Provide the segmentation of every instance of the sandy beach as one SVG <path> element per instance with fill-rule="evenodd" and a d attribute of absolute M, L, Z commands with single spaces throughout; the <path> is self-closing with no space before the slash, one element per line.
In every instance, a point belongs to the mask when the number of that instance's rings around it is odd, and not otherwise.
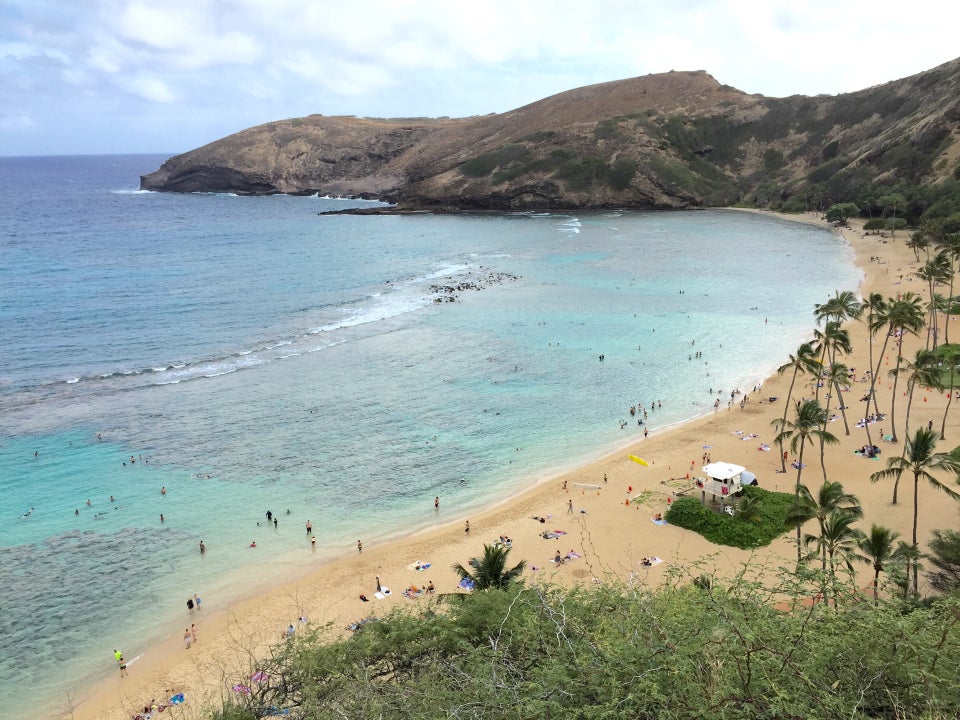
<path fill-rule="evenodd" d="M 796 552 L 791 532 L 755 553 L 711 544 L 691 531 L 652 522 L 700 470 L 705 458 L 742 465 L 756 474 L 762 488 L 790 491 L 797 477 L 794 469 L 782 475 L 772 422 L 781 417 L 792 373 L 762 379 L 762 388 L 743 387 L 747 402 L 727 404 L 732 388 L 724 388 L 717 411 L 672 429 L 656 432 L 594 462 L 552 478 L 480 514 L 451 518 L 444 527 L 378 546 L 364 544 L 362 550 L 320 567 L 305 568 L 305 576 L 219 611 L 204 597 L 204 609 L 183 617 L 182 627 L 170 627 L 167 641 L 142 653 L 122 679 L 118 674 L 72 698 L 63 715 L 81 720 L 130 718 L 152 700 L 165 703 L 174 693 L 184 693 L 188 701 L 177 708 L 176 717 L 201 717 L 256 668 L 256 659 L 281 639 L 287 627 L 324 626 L 340 631 L 350 622 L 431 601 L 428 596 L 411 600 L 401 594 L 405 587 L 433 582 L 439 594 L 459 591 L 452 563 L 464 563 L 502 535 L 512 539 L 511 561 L 527 560 L 526 582 L 573 584 L 613 580 L 657 585 L 669 568 L 686 568 L 698 560 L 704 565 L 696 570 L 730 576 L 748 562 L 776 567 L 790 563 Z M 885 467 L 887 456 L 903 448 L 879 440 L 890 428 L 882 422 L 871 426 L 872 436 L 883 454 L 875 461 L 853 452 L 866 442 L 865 432 L 856 426 L 869 384 L 860 381 L 868 366 L 869 336 L 862 321 L 847 325 L 854 352 L 843 361 L 856 370 L 857 381 L 845 397 L 851 434 L 845 435 L 841 418 L 827 427 L 841 442 L 825 450 L 828 475 L 860 498 L 864 511 L 863 530 L 875 522 L 896 529 L 909 541 L 912 516 L 912 482 L 903 481 L 898 505 L 891 505 L 892 482 L 870 483 L 870 474 Z M 843 231 L 865 276 L 860 293 L 878 292 L 887 298 L 908 290 L 925 296 L 926 284 L 910 276 L 919 266 L 901 231 L 895 239 L 866 234 L 856 225 Z M 923 544 L 934 529 L 956 527 L 959 506 L 924 483 L 920 488 L 920 537 Z M 919 387 L 915 392 L 910 422 L 914 430 L 931 420 L 938 430 L 947 401 L 946 394 Z M 889 343 L 876 387 L 881 411 L 889 414 L 893 382 L 886 373 L 895 364 L 897 347 Z M 815 451 L 810 454 L 801 480 L 813 489 L 823 481 Z M 960 444 L 960 424 L 955 413 L 948 418 L 942 452 Z M 906 337 L 902 354 L 908 358 L 925 343 L 925 333 Z M 900 382 L 897 413 L 901 444 L 906 410 L 905 383 Z M 793 397 L 813 397 L 810 378 L 799 377 Z M 197 625 L 197 642 L 185 649 L 182 628 Z M 552 557 L 572 551 L 583 556 L 556 566 Z M 377 578 L 393 592 L 382 600 L 375 597 Z M 872 570 L 863 565 L 860 587 L 872 581 Z M 423 498 L 424 513 L 435 513 L 433 496 Z M 645 568 L 640 559 L 653 555 L 664 560 Z M 564 530 L 558 538 L 543 539 L 544 530 Z M 821 223 L 816 217 L 783 216 L 791 220 Z M 646 468 L 628 459 L 630 453 L 646 459 Z M 880 352 L 883 334 L 874 337 L 874 352 Z M 783 347 L 784 363 L 797 348 Z M 815 318 L 810 307 L 811 338 Z M 695 348 L 709 357 L 710 348 Z M 416 563 L 431 565 L 418 571 Z"/>

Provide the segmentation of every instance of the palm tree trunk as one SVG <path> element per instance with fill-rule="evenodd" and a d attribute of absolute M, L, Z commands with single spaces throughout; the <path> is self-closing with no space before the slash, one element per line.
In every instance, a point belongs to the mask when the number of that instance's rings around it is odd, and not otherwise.
<path fill-rule="evenodd" d="M 801 475 L 803 467 L 803 459 L 805 444 L 805 436 L 801 435 L 800 447 L 797 460 L 798 470 L 795 489 L 795 497 L 799 500 L 799 492 Z M 801 547 L 801 525 L 799 522 L 796 529 L 797 554 L 798 564 L 802 562 Z"/>
<path fill-rule="evenodd" d="M 820 392 L 821 386 L 826 384 L 822 382 L 825 365 L 827 351 L 827 347 L 825 344 L 821 355 L 819 372 L 818 372 L 815 385 L 815 400 L 819 403 Z"/>
<path fill-rule="evenodd" d="M 953 293 L 955 272 L 953 270 L 953 261 L 951 261 L 951 268 L 949 288 L 949 295 L 945 312 L 944 327 L 944 344 L 949 344 L 949 324 L 953 306 Z"/>
<path fill-rule="evenodd" d="M 919 472 L 914 472 L 914 479 L 915 483 L 914 492 L 913 523 L 913 532 L 912 537 L 914 552 L 914 556 L 912 560 L 913 566 L 913 587 L 915 597 L 918 591 L 918 576 L 919 558 L 917 534 L 918 524 L 919 486 Z"/>
<path fill-rule="evenodd" d="M 903 335 L 901 329 L 901 335 L 898 339 L 898 351 L 896 368 L 897 372 L 894 376 L 893 390 L 892 394 L 890 419 L 892 440 L 894 442 L 898 442 L 895 419 L 895 412 L 897 385 L 902 358 L 902 345 Z"/>
<path fill-rule="evenodd" d="M 823 478 L 823 482 L 827 482 L 828 479 L 825 464 L 824 451 L 825 447 L 825 443 L 821 436 L 820 443 L 820 461 L 822 472 Z M 825 431 L 825 425 L 821 428 Z"/>
<path fill-rule="evenodd" d="M 880 366 L 882 363 L 889 340 L 892 328 L 888 328 L 888 332 L 886 336 L 879 356 L 877 360 L 876 368 L 871 368 L 871 373 L 870 396 L 867 401 L 867 415 L 869 415 L 869 406 L 870 398 L 873 398 L 874 408 L 874 413 L 879 415 L 879 409 L 875 391 L 876 380 L 880 370 Z"/>
<path fill-rule="evenodd" d="M 945 425 L 947 417 L 955 392 L 954 384 L 955 374 L 956 358 L 952 357 L 950 359 L 950 386 L 948 394 L 948 401 L 946 405 L 942 420 L 939 440 L 945 440 Z"/>
<path fill-rule="evenodd" d="M 795 371 L 793 375 L 786 400 L 782 419 L 781 430 L 785 429 L 787 416 L 791 398 L 799 368 L 795 366 Z M 785 465 L 786 459 L 783 452 L 783 442 L 781 439 L 779 446 L 781 461 L 781 471 L 786 474 L 786 469 Z"/>
<path fill-rule="evenodd" d="M 835 385 L 839 406 L 841 410 L 841 415 L 843 419 L 845 430 L 845 435 L 849 437 L 850 432 L 845 410 L 846 409 L 839 383 L 837 382 Z"/>

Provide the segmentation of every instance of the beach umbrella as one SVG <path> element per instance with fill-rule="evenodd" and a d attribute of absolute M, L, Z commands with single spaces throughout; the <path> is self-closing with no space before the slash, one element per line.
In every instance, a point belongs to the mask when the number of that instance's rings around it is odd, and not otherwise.
<path fill-rule="evenodd" d="M 170 704 L 177 705 L 181 704 L 185 701 L 185 697 L 183 693 L 179 693 L 172 696 L 169 700 Z"/>
<path fill-rule="evenodd" d="M 634 455 L 629 455 L 629 458 L 633 461 L 643 466 L 647 467 L 648 465 L 647 461 Z"/>

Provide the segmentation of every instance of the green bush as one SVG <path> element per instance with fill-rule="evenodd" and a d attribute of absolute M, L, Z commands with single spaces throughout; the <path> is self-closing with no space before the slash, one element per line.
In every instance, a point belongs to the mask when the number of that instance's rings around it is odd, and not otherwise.
<path fill-rule="evenodd" d="M 758 499 L 757 509 L 758 521 L 754 522 L 747 519 L 718 512 L 693 497 L 681 497 L 674 502 L 664 518 L 671 524 L 696 532 L 716 544 L 748 549 L 765 546 L 788 530 L 785 521 L 788 508 L 794 497 L 790 494 L 767 491 L 754 486 L 743 488 L 743 495 Z"/>
<path fill-rule="evenodd" d="M 522 138 L 522 142 L 541 143 L 554 140 L 558 137 L 558 133 L 555 131 L 544 130 L 542 131 L 538 131 Z"/>
<path fill-rule="evenodd" d="M 501 166 L 505 166 L 513 162 L 523 162 L 529 159 L 531 152 L 524 144 L 510 144 L 476 157 L 461 164 L 459 168 L 460 173 L 469 177 L 479 178 L 488 176 Z"/>
<path fill-rule="evenodd" d="M 622 191 L 626 190 L 637 173 L 638 163 L 634 160 L 622 158 L 614 162 L 611 167 L 606 168 L 602 176 L 603 181 L 611 188 L 618 191 Z"/>
<path fill-rule="evenodd" d="M 598 122 L 594 129 L 594 138 L 599 140 L 604 139 L 619 139 L 623 137 L 619 127 L 619 122 L 615 119 L 608 119 Z"/>
<path fill-rule="evenodd" d="M 573 158 L 562 164 L 558 169 L 556 175 L 565 182 L 569 190 L 582 192 L 591 188 L 608 166 L 600 158 Z"/>

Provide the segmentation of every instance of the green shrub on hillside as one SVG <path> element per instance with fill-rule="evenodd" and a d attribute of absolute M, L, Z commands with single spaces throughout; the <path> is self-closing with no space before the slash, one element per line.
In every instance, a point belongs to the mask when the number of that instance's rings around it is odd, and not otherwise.
<path fill-rule="evenodd" d="M 588 191 L 598 179 L 606 167 L 606 163 L 598 158 L 581 158 L 577 157 L 569 160 L 561 165 L 556 172 L 556 176 L 565 182 L 569 190 L 576 192 Z"/>
<path fill-rule="evenodd" d="M 489 176 L 498 166 L 505 166 L 512 162 L 523 162 L 529 158 L 531 151 L 523 144 L 509 144 L 492 151 L 478 156 L 461 164 L 459 168 L 460 173 L 469 177 L 479 178 Z"/>
<path fill-rule="evenodd" d="M 319 720 L 332 717 L 397 719 L 432 718 L 503 720 L 522 718 L 628 718 L 682 720 L 721 717 L 727 720 L 773 720 L 777 718 L 916 718 L 944 720 L 960 714 L 960 687 L 954 675 L 960 660 L 960 598 L 950 597 L 912 608 L 892 603 L 853 602 L 807 607 L 801 613 L 775 610 L 773 597 L 801 600 L 820 589 L 788 574 L 776 589 L 741 579 L 730 585 L 708 578 L 688 578 L 655 592 L 614 583 L 566 590 L 543 587 L 476 593 L 439 606 L 410 604 L 366 625 L 347 640 L 304 633 L 274 646 L 272 655 L 229 682 L 243 682 L 250 694 L 234 694 L 211 716 L 217 720 L 249 720 L 283 713 L 299 720 Z M 259 670 L 265 679 L 254 684 L 248 677 Z"/>

